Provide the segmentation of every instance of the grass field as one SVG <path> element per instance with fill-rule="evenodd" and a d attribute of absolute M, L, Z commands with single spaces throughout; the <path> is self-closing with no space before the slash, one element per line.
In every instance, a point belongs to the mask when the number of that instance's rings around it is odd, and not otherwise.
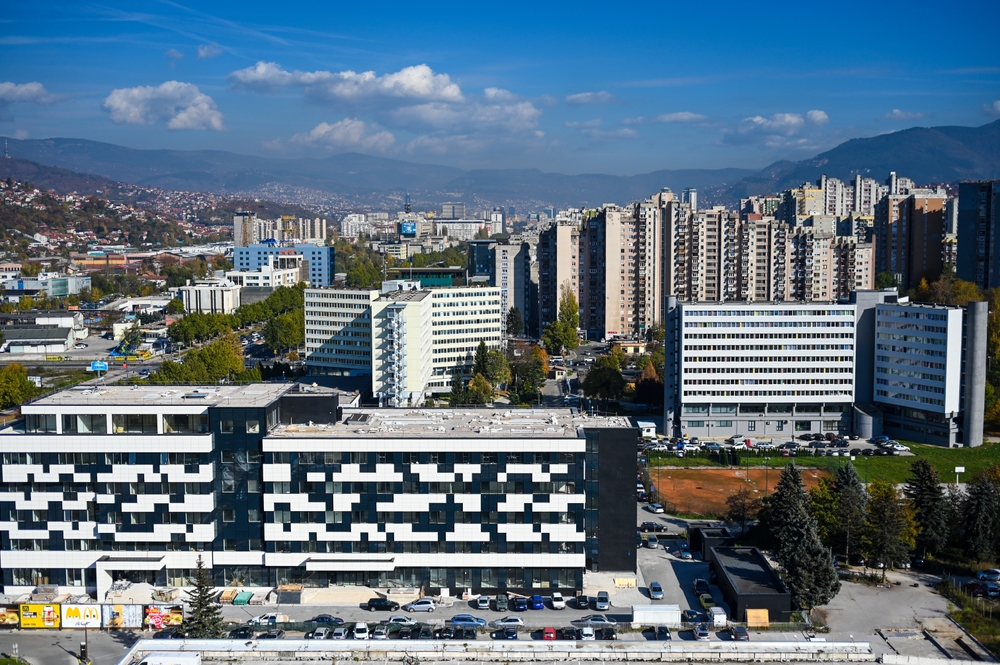
<path fill-rule="evenodd" d="M 1000 464 L 1000 444 L 988 443 L 976 448 L 945 448 L 937 446 L 905 442 L 913 451 L 913 456 L 858 457 L 853 462 L 862 478 L 881 479 L 896 483 L 906 482 L 912 462 L 919 458 L 927 459 L 938 472 L 943 482 L 955 482 L 955 466 L 965 466 L 965 472 L 960 477 L 960 482 L 967 482 L 988 467 Z M 768 453 L 739 453 L 740 466 L 779 468 L 792 461 L 801 467 L 824 469 L 832 472 L 850 459 L 842 457 L 815 457 L 804 455 L 791 458 L 781 457 L 777 451 Z M 650 466 L 679 467 L 716 467 L 727 468 L 731 466 L 728 462 L 722 463 L 717 455 L 678 458 L 670 453 L 650 453 L 649 458 Z"/>

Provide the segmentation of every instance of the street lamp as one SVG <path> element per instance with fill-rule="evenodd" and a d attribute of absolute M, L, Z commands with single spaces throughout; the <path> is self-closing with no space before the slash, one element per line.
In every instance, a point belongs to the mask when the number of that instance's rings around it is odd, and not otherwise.
<path fill-rule="evenodd" d="M 770 457 L 764 457 L 763 459 L 765 466 L 765 496 L 768 496 L 768 477 L 769 465 Z"/>

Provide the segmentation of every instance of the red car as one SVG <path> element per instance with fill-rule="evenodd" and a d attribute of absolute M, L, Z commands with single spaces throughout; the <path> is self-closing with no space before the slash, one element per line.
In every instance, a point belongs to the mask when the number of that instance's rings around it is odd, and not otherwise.
<path fill-rule="evenodd" d="M 542 641 L 552 641 L 556 640 L 556 630 L 552 627 L 545 627 L 542 631 Z"/>

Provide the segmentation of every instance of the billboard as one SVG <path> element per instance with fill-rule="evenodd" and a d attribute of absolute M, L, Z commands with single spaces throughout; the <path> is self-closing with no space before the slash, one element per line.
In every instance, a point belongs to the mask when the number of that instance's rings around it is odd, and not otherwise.
<path fill-rule="evenodd" d="M 400 227 L 400 235 L 402 236 L 415 237 L 417 233 L 417 226 L 416 222 L 401 222 Z"/>
<path fill-rule="evenodd" d="M 101 606 L 94 604 L 63 604 L 61 607 L 61 618 L 62 628 L 101 628 Z"/>
<path fill-rule="evenodd" d="M 180 605 L 147 605 L 145 608 L 145 627 L 157 630 L 171 626 L 180 626 L 183 622 L 183 607 Z"/>
<path fill-rule="evenodd" d="M 108 363 L 103 361 L 91 361 L 90 371 L 108 371 Z"/>
<path fill-rule="evenodd" d="M 9 605 L 7 606 L 0 606 L 0 628 L 8 627 L 11 628 L 17 628 L 19 623 L 19 607 L 16 605 Z"/>
<path fill-rule="evenodd" d="M 60 606 L 52 604 L 20 604 L 20 624 L 21 628 L 60 628 Z"/>
<path fill-rule="evenodd" d="M 103 627 L 112 629 L 129 628 L 141 628 L 143 621 L 143 605 L 106 604 L 108 605 L 102 605 L 102 623 Z"/>

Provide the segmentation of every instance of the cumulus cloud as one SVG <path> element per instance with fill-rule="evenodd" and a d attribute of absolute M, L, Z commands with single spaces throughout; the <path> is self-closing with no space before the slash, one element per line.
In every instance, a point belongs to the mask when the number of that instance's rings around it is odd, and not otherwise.
<path fill-rule="evenodd" d="M 1000 116 L 1000 99 L 990 104 L 983 104 L 983 110 L 986 114 L 994 116 Z"/>
<path fill-rule="evenodd" d="M 210 59 L 216 57 L 222 53 L 222 49 L 215 45 L 199 45 L 197 49 L 197 59 Z"/>
<path fill-rule="evenodd" d="M 165 52 L 165 56 L 173 60 L 178 60 L 184 57 L 183 53 L 175 49 L 172 48 Z"/>
<path fill-rule="evenodd" d="M 308 133 L 297 134 L 292 137 L 291 142 L 306 146 L 322 146 L 330 148 L 385 152 L 395 145 L 395 138 L 393 134 L 357 119 L 351 118 L 345 118 L 333 124 L 324 122 L 319 124 Z"/>
<path fill-rule="evenodd" d="M 33 82 L 18 84 L 11 82 L 0 82 L 0 121 L 12 121 L 13 118 L 9 110 L 10 105 L 17 103 L 51 104 L 57 99 L 47 91 L 41 83 Z"/>
<path fill-rule="evenodd" d="M 828 114 L 820 110 L 810 110 L 805 115 L 797 113 L 777 113 L 767 118 L 759 115 L 746 118 L 740 122 L 736 128 L 724 130 L 723 142 L 736 145 L 757 143 L 765 147 L 774 148 L 795 147 L 806 149 L 814 147 L 815 143 L 803 134 L 811 134 L 830 120 Z"/>
<path fill-rule="evenodd" d="M 504 91 L 499 91 L 507 95 L 497 94 L 460 104 L 450 104 L 442 102 L 435 102 L 405 106 L 390 112 L 387 116 L 397 124 L 417 129 L 426 128 L 458 132 L 517 133 L 530 132 L 536 129 L 541 112 L 529 101 L 517 100 Z"/>
<path fill-rule="evenodd" d="M 227 78 L 235 88 L 260 92 L 276 92 L 289 87 L 304 87 L 307 95 L 320 100 L 350 102 L 387 99 L 459 102 L 463 97 L 460 87 L 446 74 L 435 74 L 431 68 L 425 64 L 406 67 L 397 72 L 377 75 L 372 71 L 358 73 L 351 70 L 339 72 L 320 71 L 308 72 L 284 70 L 278 63 L 258 61 L 254 66 L 232 72 Z"/>
<path fill-rule="evenodd" d="M 208 129 L 223 130 L 223 116 L 212 98 L 201 92 L 195 85 L 176 81 L 169 81 L 157 86 L 143 86 L 113 90 L 105 100 L 103 106 L 109 113 L 111 120 L 118 124 L 151 124 L 165 120 L 168 128 L 175 130 L 203 130 Z"/>
<path fill-rule="evenodd" d="M 663 114 L 649 118 L 645 117 L 629 118 L 622 121 L 623 124 L 628 125 L 648 124 L 657 123 L 682 123 L 702 121 L 706 120 L 708 116 L 685 111 Z"/>
<path fill-rule="evenodd" d="M 569 95 L 565 99 L 566 103 L 572 105 L 589 105 L 606 103 L 611 101 L 615 98 L 612 94 L 606 91 L 601 91 L 597 92 L 586 92 Z"/>

